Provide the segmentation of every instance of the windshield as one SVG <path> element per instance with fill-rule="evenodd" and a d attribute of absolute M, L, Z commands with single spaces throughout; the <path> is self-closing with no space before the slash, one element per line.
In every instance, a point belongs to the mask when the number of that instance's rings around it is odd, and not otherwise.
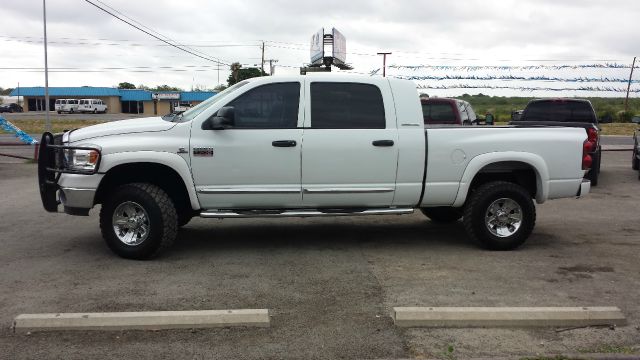
<path fill-rule="evenodd" d="M 186 122 L 192 120 L 198 115 L 213 104 L 224 98 L 226 94 L 227 94 L 247 84 L 249 82 L 245 80 L 237 83 L 230 87 L 215 95 L 208 99 L 193 107 L 181 114 L 177 116 L 170 118 L 165 119 L 171 121 Z"/>

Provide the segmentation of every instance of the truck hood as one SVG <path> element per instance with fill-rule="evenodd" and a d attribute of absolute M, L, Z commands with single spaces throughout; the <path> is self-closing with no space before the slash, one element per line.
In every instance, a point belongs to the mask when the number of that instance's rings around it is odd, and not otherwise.
<path fill-rule="evenodd" d="M 99 137 L 124 134 L 165 131 L 170 129 L 177 124 L 163 120 L 161 117 L 150 117 L 148 118 L 142 118 L 126 120 L 114 121 L 73 130 L 69 134 L 68 142 L 74 142 Z"/>

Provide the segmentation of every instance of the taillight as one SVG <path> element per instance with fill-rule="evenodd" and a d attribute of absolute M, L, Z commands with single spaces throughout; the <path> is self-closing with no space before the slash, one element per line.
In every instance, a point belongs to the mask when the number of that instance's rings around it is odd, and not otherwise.
<path fill-rule="evenodd" d="M 592 142 L 587 139 L 583 143 L 583 147 L 582 166 L 582 170 L 588 170 L 591 168 L 593 160 L 590 154 L 589 153 L 593 151 L 594 146 Z"/>
<path fill-rule="evenodd" d="M 587 129 L 588 141 L 589 141 L 596 145 L 598 141 L 598 133 L 597 129 L 593 128 L 589 128 Z"/>

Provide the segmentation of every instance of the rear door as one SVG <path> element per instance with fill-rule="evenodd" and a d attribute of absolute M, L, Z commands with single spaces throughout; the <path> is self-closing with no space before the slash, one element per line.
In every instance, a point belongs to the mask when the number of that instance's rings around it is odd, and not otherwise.
<path fill-rule="evenodd" d="M 394 105 L 392 95 L 387 81 L 382 79 L 371 84 L 330 81 L 307 81 L 306 94 L 305 121 L 302 152 L 302 177 L 303 203 L 305 207 L 385 207 L 391 205 L 394 197 L 398 156 L 398 138 Z"/>

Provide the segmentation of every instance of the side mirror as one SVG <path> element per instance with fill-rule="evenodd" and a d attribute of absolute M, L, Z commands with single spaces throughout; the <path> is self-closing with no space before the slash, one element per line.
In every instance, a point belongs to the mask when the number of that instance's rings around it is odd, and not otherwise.
<path fill-rule="evenodd" d="M 235 123 L 234 107 L 228 106 L 230 107 L 221 107 L 216 114 L 205 121 L 202 125 L 202 130 L 224 130 L 233 127 Z"/>

